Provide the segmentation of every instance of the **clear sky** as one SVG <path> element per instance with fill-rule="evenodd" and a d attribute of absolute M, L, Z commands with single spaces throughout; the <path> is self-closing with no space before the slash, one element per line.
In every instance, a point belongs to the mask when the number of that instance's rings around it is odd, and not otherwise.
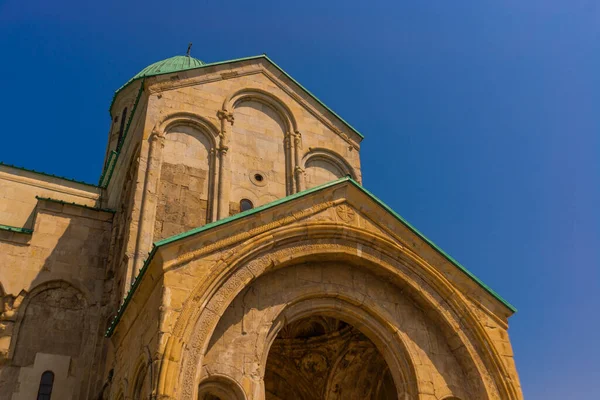
<path fill-rule="evenodd" d="M 526 399 L 588 399 L 600 397 L 600 124 L 600 4 L 597 0 L 349 1 L 143 1 L 0 0 L 1 161 L 96 183 L 101 171 L 110 118 L 107 110 L 114 91 L 147 64 L 185 52 L 188 42 L 194 42 L 192 55 L 208 63 L 265 53 L 363 134 L 362 155 L 364 185 L 519 309 L 510 320 L 510 334 Z"/>

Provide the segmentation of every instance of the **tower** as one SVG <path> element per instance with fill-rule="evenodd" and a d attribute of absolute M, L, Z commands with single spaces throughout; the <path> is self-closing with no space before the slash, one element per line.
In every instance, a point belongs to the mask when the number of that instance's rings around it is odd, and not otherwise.
<path fill-rule="evenodd" d="M 148 66 L 116 92 L 111 108 L 113 124 L 110 132 L 105 171 L 100 185 L 107 187 L 107 206 L 113 208 L 127 208 L 127 202 L 138 206 L 140 215 L 134 210 L 129 217 L 134 221 L 128 234 L 129 246 L 125 252 L 128 266 L 115 267 L 126 272 L 122 279 L 126 288 L 141 267 L 143 259 L 151 249 L 152 243 L 236 214 L 244 207 L 257 207 L 320 184 L 346 176 L 360 181 L 359 145 L 362 136 L 306 91 L 264 56 L 208 65 L 190 56 L 176 56 Z M 134 200 L 124 198 L 128 196 L 136 196 Z"/>
<path fill-rule="evenodd" d="M 24 398 L 41 384 L 42 374 L 50 371 L 68 389 L 62 398 L 143 399 L 453 399 L 522 399 L 507 332 L 508 318 L 516 310 L 362 186 L 360 158 L 362 135 L 309 92 L 265 55 L 208 64 L 189 55 L 169 58 L 144 68 L 116 92 L 110 107 L 111 121 L 104 167 L 98 184 L 89 186 L 0 165 L 0 183 L 12 189 L 16 180 L 27 199 L 26 212 L 5 215 L 14 226 L 0 241 L 0 264 L 16 268 L 17 246 L 43 247 L 50 255 L 39 260 L 33 251 L 26 252 L 32 273 L 18 279 L 1 269 L 0 281 L 10 283 L 5 299 L 5 353 L 1 374 L 13 377 L 20 385 L 0 383 L 0 392 L 15 400 Z M 64 316 L 85 321 L 86 328 L 78 331 L 77 341 L 62 342 L 58 321 Z M 27 321 L 43 318 L 53 329 L 47 339 L 37 339 Z M 63 255 L 79 247 L 82 255 L 77 261 Z M 27 210 L 39 216 L 28 221 Z M 4 202 L 15 206 L 15 195 Z M 35 307 L 45 298 L 50 305 Z M 76 269 L 94 262 L 94 268 Z"/>

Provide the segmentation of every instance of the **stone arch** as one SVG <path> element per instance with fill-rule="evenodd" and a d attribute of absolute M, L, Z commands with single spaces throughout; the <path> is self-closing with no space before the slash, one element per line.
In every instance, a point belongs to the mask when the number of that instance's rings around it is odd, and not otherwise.
<path fill-rule="evenodd" d="M 304 171 L 305 187 L 310 188 L 331 181 L 338 179 L 345 176 L 349 176 L 356 180 L 356 174 L 354 170 L 345 160 L 342 156 L 328 149 L 322 148 L 312 148 L 302 157 L 302 168 Z"/>
<path fill-rule="evenodd" d="M 382 286 L 370 285 L 369 289 L 352 287 L 339 283 L 349 274 L 355 274 L 351 269 L 341 268 L 332 261 L 325 262 L 309 261 L 310 267 L 302 263 L 288 265 L 262 275 L 247 286 L 249 292 L 243 292 L 230 302 L 224 314 L 219 319 L 202 360 L 203 368 L 201 376 L 209 371 L 228 375 L 237 380 L 245 387 L 251 386 L 253 399 L 262 399 L 264 389 L 255 381 L 249 378 L 245 371 L 251 371 L 251 376 L 259 376 L 264 379 L 270 347 L 284 324 L 315 315 L 339 319 L 353 326 L 370 339 L 389 366 L 399 400 L 416 399 L 419 392 L 417 383 L 426 382 L 436 376 L 444 382 L 434 388 L 438 391 L 448 385 L 461 394 L 472 391 L 462 388 L 470 385 L 463 378 L 453 379 L 458 374 L 434 373 L 443 359 L 434 355 L 430 358 L 419 350 L 428 346 L 432 338 L 440 339 L 434 330 L 428 330 L 429 339 L 425 339 L 413 331 L 399 328 L 401 322 L 409 324 L 417 330 L 428 326 L 418 321 L 419 313 L 406 313 L 399 319 L 391 309 L 378 304 L 381 300 L 369 296 L 366 290 L 382 291 Z M 256 366 L 249 361 L 245 361 L 243 370 L 235 366 L 227 356 L 237 352 L 237 359 L 256 360 Z M 242 316 L 242 333 L 235 316 L 244 315 L 244 307 L 253 312 L 246 323 Z M 392 305 L 415 308 L 413 304 L 407 304 L 399 298 L 386 300 Z M 450 350 L 436 345 L 437 352 L 446 356 L 451 356 Z M 363 272 L 355 281 L 365 282 L 373 279 Z M 328 283 L 316 283 L 326 272 L 325 267 L 330 271 L 328 278 L 322 278 Z M 443 367 L 458 370 L 462 369 L 457 364 L 447 363 Z M 480 392 L 471 396 L 484 400 L 486 395 Z M 227 342 L 219 341 L 220 337 L 226 337 Z M 265 287 L 265 279 L 272 282 Z M 270 303 L 275 298 L 277 303 Z"/>
<path fill-rule="evenodd" d="M 393 372 L 393 377 L 397 390 L 402 393 L 400 399 L 409 398 L 416 398 L 418 393 L 417 382 L 417 371 L 414 367 L 416 360 L 415 354 L 411 354 L 404 344 L 396 340 L 397 332 L 386 320 L 385 316 L 380 314 L 375 310 L 357 303 L 358 298 L 352 298 L 350 294 L 344 294 L 340 293 L 324 295 L 316 293 L 308 293 L 292 304 L 283 309 L 281 313 L 277 316 L 268 333 L 261 359 L 261 376 L 264 377 L 267 360 L 272 344 L 284 325 L 315 315 L 339 318 L 357 328 L 371 340 L 387 364 Z"/>
<path fill-rule="evenodd" d="M 242 101 L 251 99 L 267 105 L 275 110 L 286 125 L 288 132 L 297 132 L 298 130 L 296 119 L 293 113 L 286 103 L 276 96 L 264 90 L 257 88 L 243 88 L 232 93 L 226 97 L 223 103 L 223 111 L 230 111 L 234 109 L 236 104 Z"/>
<path fill-rule="evenodd" d="M 244 170 L 255 163 L 255 159 L 257 152 L 261 159 L 261 164 L 255 168 L 265 168 L 264 172 L 268 177 L 266 186 L 261 188 L 261 192 L 273 194 L 275 198 L 280 198 L 295 192 L 296 182 L 294 170 L 298 163 L 296 138 L 299 136 L 296 118 L 288 105 L 278 97 L 264 90 L 256 88 L 243 88 L 232 93 L 226 97 L 223 103 L 222 115 L 230 115 L 231 129 L 232 135 L 228 134 L 226 125 L 222 128 L 227 142 L 231 141 L 235 154 L 232 158 L 231 173 L 232 183 L 235 187 L 247 184 Z M 254 150 L 246 152 L 246 146 Z"/>
<path fill-rule="evenodd" d="M 131 384 L 129 390 L 129 398 L 133 400 L 143 400 L 148 399 L 152 389 L 151 390 L 149 379 L 147 359 L 143 353 L 138 359 L 135 365 L 135 367 L 132 371 L 131 380 L 130 379 Z"/>
<path fill-rule="evenodd" d="M 217 147 L 217 139 L 219 135 L 219 130 L 214 124 L 207 119 L 197 114 L 188 112 L 176 112 L 165 116 L 154 126 L 153 134 L 164 137 L 168 130 L 178 125 L 185 125 L 194 127 L 205 133 L 212 143 L 213 147 Z"/>
<path fill-rule="evenodd" d="M 204 118 L 192 113 L 180 112 L 166 116 L 158 126 L 156 133 L 162 136 L 161 155 L 160 159 L 157 207 L 154 225 L 155 239 L 162 239 L 205 224 L 213 220 L 214 194 L 217 178 L 217 158 L 215 154 L 218 144 L 218 131 L 214 125 Z"/>
<path fill-rule="evenodd" d="M 351 227 L 319 222 L 286 228 L 274 229 L 239 246 L 238 250 L 219 261 L 212 280 L 200 283 L 192 293 L 166 344 L 163 359 L 173 358 L 176 362 L 166 361 L 160 373 L 159 386 L 160 393 L 169 393 L 170 389 L 166 387 L 165 378 L 182 371 L 179 379 L 182 399 L 192 398 L 194 385 L 188 386 L 185 381 L 198 382 L 197 367 L 223 311 L 248 283 L 265 273 L 292 263 L 335 256 L 337 260 L 347 259 L 365 267 L 392 273 L 395 281 L 423 307 L 427 309 L 427 315 L 436 318 L 441 330 L 450 332 L 455 348 L 460 348 L 460 357 L 475 384 L 487 393 L 485 397 L 509 399 L 519 398 L 513 383 L 509 380 L 500 356 L 490 343 L 490 339 L 461 294 L 456 291 L 445 277 L 407 248 L 399 246 L 385 237 Z"/>
<path fill-rule="evenodd" d="M 42 347 L 51 348 L 59 354 L 77 357 L 83 347 L 84 335 L 89 328 L 89 322 L 87 315 L 88 303 L 91 296 L 88 290 L 82 285 L 76 282 L 69 282 L 62 280 L 49 280 L 39 284 L 26 294 L 18 309 L 9 351 L 9 358 L 20 364 L 32 362 L 37 350 L 42 350 Z M 71 323 L 79 328 L 80 337 L 66 343 L 54 343 L 50 346 L 38 336 L 39 324 L 46 322 L 52 322 L 52 318 L 48 321 L 47 312 L 63 306 L 68 308 L 61 316 L 63 320 L 60 325 Z M 39 301 L 39 310 L 31 309 L 32 304 L 37 304 L 38 297 L 47 292 L 51 292 L 47 298 Z M 57 335 L 64 339 L 71 339 L 72 334 L 78 332 L 69 328 L 69 335 Z M 32 338 L 37 338 L 34 342 L 33 347 L 28 350 L 25 342 Z M 29 328 L 28 310 L 34 321 Z M 61 294 L 68 297 L 64 298 L 56 298 Z M 35 313 L 42 314 L 35 317 Z"/>
<path fill-rule="evenodd" d="M 197 400 L 246 400 L 246 396 L 243 389 L 239 386 L 237 382 L 224 375 L 215 374 L 201 381 L 198 387 L 198 393 Z"/>

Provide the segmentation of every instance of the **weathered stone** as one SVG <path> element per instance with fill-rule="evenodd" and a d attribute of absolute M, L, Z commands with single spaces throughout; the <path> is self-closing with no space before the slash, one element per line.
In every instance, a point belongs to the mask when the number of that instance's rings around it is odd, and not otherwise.
<path fill-rule="evenodd" d="M 459 270 L 455 264 L 348 179 L 312 193 L 285 197 L 348 175 L 361 183 L 359 135 L 270 63 L 261 57 L 149 77 L 132 83 L 118 92 L 111 110 L 113 121 L 109 134 L 107 155 L 117 148 L 125 118 L 132 120 L 112 173 L 107 170 L 101 188 L 0 165 L 0 224 L 33 230 L 0 230 L 0 399 L 22 400 L 35 398 L 43 372 L 54 372 L 53 399 L 166 399 L 177 400 L 305 399 L 485 399 L 520 400 L 522 396 L 506 327 L 513 310 Z M 183 233 L 240 213 L 242 204 L 255 208 L 283 198 L 279 203 L 188 235 Z M 169 238 L 153 249 L 153 243 Z"/>

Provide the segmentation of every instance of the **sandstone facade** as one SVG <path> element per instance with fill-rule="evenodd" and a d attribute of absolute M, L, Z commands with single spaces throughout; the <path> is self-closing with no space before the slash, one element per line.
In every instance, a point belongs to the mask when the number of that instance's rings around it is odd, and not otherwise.
<path fill-rule="evenodd" d="M 113 99 L 105 167 L 97 186 L 0 164 L 0 399 L 31 399 L 39 395 L 43 375 L 52 374 L 52 399 L 219 399 L 223 400 L 262 399 L 522 399 L 507 329 L 514 308 L 362 187 L 359 152 L 362 136 L 265 56 L 205 65 L 188 57 L 174 57 L 150 66 L 120 89 Z"/>

